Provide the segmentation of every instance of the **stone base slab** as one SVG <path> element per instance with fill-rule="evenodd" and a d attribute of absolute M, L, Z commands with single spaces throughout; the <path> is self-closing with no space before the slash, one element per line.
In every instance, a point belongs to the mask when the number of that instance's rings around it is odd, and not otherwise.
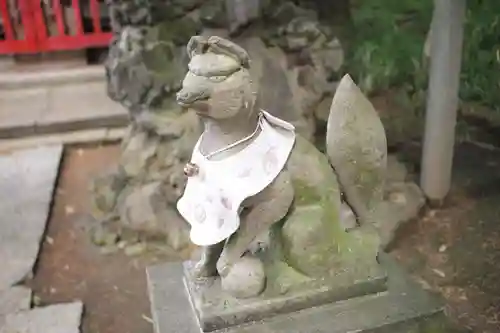
<path fill-rule="evenodd" d="M 184 276 L 183 280 L 192 306 L 200 326 L 204 332 L 210 332 L 264 319 L 277 315 L 290 313 L 313 307 L 366 295 L 379 293 L 387 290 L 387 277 L 383 269 L 369 269 L 371 277 L 367 271 L 365 276 L 357 276 L 349 270 L 342 271 L 335 277 L 324 281 L 306 280 L 302 282 L 302 288 L 297 288 L 283 294 L 271 292 L 267 289 L 258 297 L 246 299 L 235 299 L 221 288 L 221 281 L 219 277 L 198 281 L 191 277 L 191 270 L 195 262 L 184 262 Z M 374 259 L 374 266 L 379 268 Z"/>
<path fill-rule="evenodd" d="M 231 333 L 328 333 L 367 332 L 401 333 L 412 332 L 419 333 L 444 332 L 456 332 L 446 321 L 443 309 L 443 304 L 433 296 L 422 290 L 420 286 L 411 281 L 401 269 L 388 256 L 384 255 L 381 263 L 388 272 L 388 290 L 384 292 L 352 298 L 285 314 L 281 314 L 250 323 L 217 331 Z M 148 284 L 151 302 L 155 333 L 199 333 L 203 331 L 198 323 L 189 300 L 183 281 L 184 274 L 182 263 L 156 265 L 147 269 Z"/>

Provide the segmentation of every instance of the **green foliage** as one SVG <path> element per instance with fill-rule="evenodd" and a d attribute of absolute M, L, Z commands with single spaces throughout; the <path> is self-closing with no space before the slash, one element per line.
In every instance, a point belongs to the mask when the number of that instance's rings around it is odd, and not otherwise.
<path fill-rule="evenodd" d="M 432 14 L 432 0 L 407 0 L 403 1 L 393 0 L 371 0 L 361 2 L 353 7 L 353 22 L 356 29 L 352 51 L 349 58 L 350 64 L 349 69 L 357 79 L 361 87 L 368 93 L 410 83 L 412 85 L 417 82 L 426 80 L 422 77 L 423 67 L 422 50 Z"/>
<path fill-rule="evenodd" d="M 500 1 L 496 0 L 476 0 L 474 1 L 469 1 L 466 19 L 464 46 L 463 63 L 461 78 L 461 99 L 468 101 L 473 101 L 478 102 L 496 109 L 500 109 L 500 5 Z"/>
<path fill-rule="evenodd" d="M 349 70 L 365 92 L 372 93 L 394 87 L 402 88 L 415 108 L 422 107 L 425 100 L 425 91 L 427 84 L 427 64 L 423 52 L 425 40 L 431 22 L 433 6 L 433 0 L 360 0 L 353 3 L 352 13 L 355 30 L 348 60 Z M 461 98 L 466 101 L 475 101 L 491 107 L 500 108 L 499 84 L 500 48 L 500 0 L 475 0 L 468 2 L 464 39 L 463 65 L 461 79 Z"/>

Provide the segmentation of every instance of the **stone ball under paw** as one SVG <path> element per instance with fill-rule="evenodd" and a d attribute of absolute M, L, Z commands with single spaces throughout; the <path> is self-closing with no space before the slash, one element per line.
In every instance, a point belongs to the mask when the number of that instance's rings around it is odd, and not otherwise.
<path fill-rule="evenodd" d="M 266 279 L 263 263 L 257 258 L 247 256 L 242 258 L 233 265 L 227 275 L 221 278 L 222 288 L 236 298 L 247 298 L 257 296 L 265 289 Z"/>

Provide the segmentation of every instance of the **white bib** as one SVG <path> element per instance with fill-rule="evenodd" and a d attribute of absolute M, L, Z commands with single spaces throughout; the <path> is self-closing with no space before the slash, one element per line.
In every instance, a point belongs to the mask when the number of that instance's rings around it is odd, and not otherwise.
<path fill-rule="evenodd" d="M 253 142 L 239 152 L 220 160 L 208 160 L 199 152 L 200 138 L 194 148 L 191 163 L 198 165 L 199 172 L 188 179 L 184 193 L 177 203 L 177 210 L 191 226 L 190 238 L 195 245 L 205 246 L 218 243 L 229 237 L 239 228 L 240 222 L 239 212 L 241 203 L 247 198 L 256 195 L 267 187 L 279 174 L 285 165 L 295 142 L 295 130 L 293 125 L 263 111 L 260 119 L 261 131 Z"/>

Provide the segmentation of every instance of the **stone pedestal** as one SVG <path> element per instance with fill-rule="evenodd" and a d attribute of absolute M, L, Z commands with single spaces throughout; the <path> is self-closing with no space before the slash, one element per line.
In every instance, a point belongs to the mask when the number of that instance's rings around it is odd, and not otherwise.
<path fill-rule="evenodd" d="M 308 333 L 381 332 L 416 332 L 455 332 L 446 321 L 441 302 L 412 282 L 386 254 L 381 259 L 381 274 L 360 280 L 353 278 L 350 283 L 345 285 L 331 284 L 332 287 L 312 285 L 302 291 L 271 297 L 264 294 L 258 298 L 243 300 L 234 299 L 220 292 L 220 284 L 217 279 L 205 282 L 210 285 L 199 286 L 192 283 L 189 277 L 189 263 L 182 264 L 178 263 L 160 265 L 148 268 L 147 273 L 155 333 L 225 332 L 230 333 L 289 333 L 293 332 Z M 386 270 L 388 279 L 382 271 Z"/>
<path fill-rule="evenodd" d="M 259 297 L 244 299 L 237 299 L 222 290 L 220 278 L 206 279 L 202 283 L 191 278 L 190 274 L 192 263 L 188 262 L 184 264 L 184 284 L 200 328 L 205 332 L 210 332 L 229 328 L 235 326 L 265 319 L 277 315 L 290 314 L 294 312 L 313 307 L 386 291 L 387 289 L 385 272 L 381 269 L 377 270 L 370 269 L 364 270 L 362 279 L 358 272 L 343 271 L 327 282 L 310 280 L 303 277 L 302 287 L 286 292 L 281 292 L 269 286 Z M 289 278 L 292 276 L 284 272 Z M 287 270 L 284 266 L 281 271 Z"/>

